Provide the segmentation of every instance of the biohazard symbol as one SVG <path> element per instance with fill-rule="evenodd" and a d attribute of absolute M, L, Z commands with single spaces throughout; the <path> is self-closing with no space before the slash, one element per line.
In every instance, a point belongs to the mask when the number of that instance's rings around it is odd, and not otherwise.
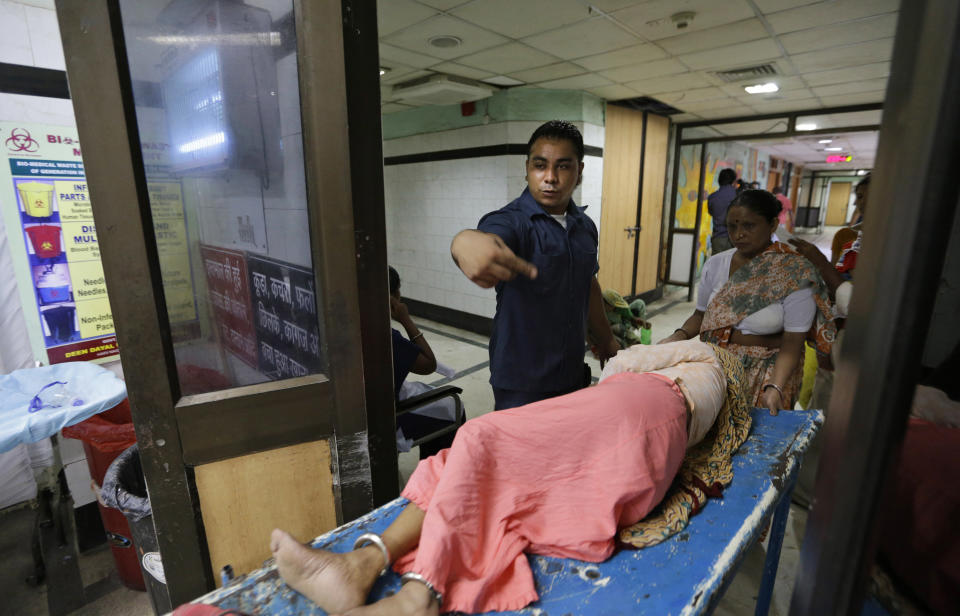
<path fill-rule="evenodd" d="M 16 128 L 11 131 L 11 136 L 4 142 L 8 149 L 14 152 L 25 152 L 32 153 L 38 150 L 39 146 L 38 142 L 34 140 L 27 129 Z"/>
<path fill-rule="evenodd" d="M 41 251 L 49 251 L 53 249 L 53 247 L 52 242 L 48 241 L 43 241 L 41 244 Z"/>

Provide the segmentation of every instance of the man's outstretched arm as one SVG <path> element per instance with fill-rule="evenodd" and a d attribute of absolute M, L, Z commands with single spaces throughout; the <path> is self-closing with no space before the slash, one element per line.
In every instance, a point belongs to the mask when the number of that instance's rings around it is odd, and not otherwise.
<path fill-rule="evenodd" d="M 498 235 L 477 230 L 468 229 L 460 232 L 453 239 L 451 245 L 451 255 L 454 261 L 461 270 L 472 282 L 484 288 L 494 287 L 498 282 L 511 280 L 520 274 L 532 279 L 536 278 L 537 272 L 536 267 L 516 255 Z"/>

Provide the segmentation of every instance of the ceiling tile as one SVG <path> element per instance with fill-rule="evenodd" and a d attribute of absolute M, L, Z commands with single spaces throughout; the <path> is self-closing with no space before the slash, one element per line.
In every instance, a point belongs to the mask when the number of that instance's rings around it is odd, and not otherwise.
<path fill-rule="evenodd" d="M 637 4 L 639 0 L 594 0 L 589 3 L 604 12 L 610 12 L 625 8 Z"/>
<path fill-rule="evenodd" d="M 426 68 L 434 65 L 441 61 L 436 58 L 417 53 L 382 43 L 380 43 L 379 48 L 381 65 L 401 64 L 419 68 Z"/>
<path fill-rule="evenodd" d="M 517 42 L 513 42 L 462 57 L 458 59 L 458 63 L 500 74 L 512 72 L 550 64 L 556 62 L 556 58 L 550 55 Z"/>
<path fill-rule="evenodd" d="M 447 74 L 455 75 L 478 80 L 490 77 L 495 73 L 466 66 L 452 62 L 444 62 L 446 63 L 437 64 L 431 67 L 431 70 Z"/>
<path fill-rule="evenodd" d="M 443 15 L 439 15 L 382 38 L 383 42 L 417 52 L 444 59 L 451 59 L 477 52 L 484 49 L 508 42 L 506 38 L 454 18 Z M 428 39 L 440 35 L 450 35 L 460 38 L 462 42 L 460 46 L 452 48 L 439 48 L 429 44 Z"/>
<path fill-rule="evenodd" d="M 721 3 L 714 0 L 654 0 L 613 12 L 613 18 L 623 23 L 647 40 L 658 40 L 683 34 L 705 30 L 726 24 L 747 20 L 754 17 L 754 13 L 747 0 L 725 0 Z M 671 15 L 683 11 L 693 11 L 697 15 L 686 27 L 680 31 L 670 19 Z"/>
<path fill-rule="evenodd" d="M 780 49 L 772 39 L 766 38 L 760 40 L 737 44 L 680 56 L 679 59 L 691 69 L 698 70 L 711 68 L 718 69 L 730 69 L 777 59 L 782 55 Z"/>
<path fill-rule="evenodd" d="M 438 13 L 435 9 L 425 6 L 412 0 L 391 0 L 377 3 L 378 25 L 378 31 L 380 38 L 429 18 Z"/>
<path fill-rule="evenodd" d="M 564 78 L 545 82 L 537 84 L 537 87 L 553 89 L 569 89 L 573 90 L 580 89 L 587 89 L 607 85 L 612 85 L 611 81 L 597 74 L 586 74 L 582 75 Z"/>
<path fill-rule="evenodd" d="M 619 84 L 597 87 L 588 89 L 589 92 L 597 96 L 606 100 L 618 100 L 638 97 L 639 93 L 629 87 Z"/>
<path fill-rule="evenodd" d="M 879 60 L 889 60 L 892 54 L 893 38 L 887 38 L 823 50 L 791 55 L 790 58 L 795 67 L 802 73 L 820 71 L 875 63 Z"/>
<path fill-rule="evenodd" d="M 759 19 L 754 18 L 745 21 L 729 24 L 714 28 L 688 33 L 659 40 L 657 44 L 673 55 L 685 54 L 768 37 L 768 33 Z"/>
<path fill-rule="evenodd" d="M 822 1 L 820 0 L 753 0 L 762 13 L 767 14 L 810 4 Z"/>
<path fill-rule="evenodd" d="M 749 106 L 761 114 L 796 111 L 815 109 L 822 107 L 820 101 L 816 98 L 807 98 L 809 99 L 793 100 L 759 101 L 748 101 Z"/>
<path fill-rule="evenodd" d="M 741 105 L 737 105 L 737 101 L 729 98 L 720 98 L 716 99 L 693 101 L 682 101 L 670 104 L 684 111 L 701 114 L 708 113 L 712 110 L 724 108 L 737 108 L 739 111 L 730 115 L 734 116 L 748 114 L 750 111 Z M 661 97 L 654 97 L 661 101 Z"/>
<path fill-rule="evenodd" d="M 555 30 L 525 38 L 524 42 L 541 50 L 564 59 L 573 59 L 602 53 L 629 46 L 638 42 L 635 37 L 605 18 L 599 17 Z"/>
<path fill-rule="evenodd" d="M 900 0 L 835 0 L 816 3 L 767 15 L 766 18 L 776 33 L 781 34 L 863 18 L 898 11 Z"/>
<path fill-rule="evenodd" d="M 687 72 L 687 69 L 677 59 L 666 59 L 626 66 L 613 69 L 597 71 L 602 75 L 617 82 L 626 82 L 653 77 L 676 74 Z"/>
<path fill-rule="evenodd" d="M 742 105 L 736 105 L 732 106 L 714 107 L 697 111 L 700 116 L 705 119 L 718 119 L 733 118 L 746 115 L 751 115 L 752 113 L 750 109 Z"/>
<path fill-rule="evenodd" d="M 703 74 L 694 72 L 687 72 L 674 75 L 639 80 L 643 87 L 643 91 L 648 94 L 654 94 L 662 92 L 671 92 L 691 88 L 700 88 L 714 85 Z"/>
<path fill-rule="evenodd" d="M 889 77 L 890 69 L 889 61 L 876 63 L 841 69 L 808 73 L 804 74 L 804 80 L 812 86 L 819 86 L 866 79 L 881 78 Z"/>
<path fill-rule="evenodd" d="M 563 62 L 522 71 L 512 72 L 510 76 L 527 83 L 534 83 L 567 77 L 580 74 L 587 72 L 585 69 L 577 64 L 566 62 Z"/>
<path fill-rule="evenodd" d="M 855 43 L 894 36 L 896 28 L 897 14 L 887 14 L 850 23 L 842 23 L 795 32 L 780 36 L 779 39 L 788 53 L 793 54 L 824 49 L 837 45 Z"/>
<path fill-rule="evenodd" d="M 521 38 L 588 19 L 590 15 L 589 7 L 579 0 L 550 0 L 548 9 L 540 2 L 519 2 L 515 0 L 485 0 L 467 4 L 450 11 L 452 15 L 511 38 Z"/>
<path fill-rule="evenodd" d="M 684 103 L 693 103 L 721 99 L 725 100 L 729 98 L 718 87 L 708 87 L 706 88 L 691 89 L 667 93 L 661 93 L 656 96 L 657 99 L 668 103 L 674 106 L 680 106 Z M 643 88 L 636 86 L 632 86 L 638 89 L 643 93 Z"/>
<path fill-rule="evenodd" d="M 701 116 L 696 114 L 688 113 L 682 113 L 678 114 L 675 114 L 668 116 L 672 123 L 678 123 L 696 121 L 700 120 Z"/>
<path fill-rule="evenodd" d="M 422 4 L 428 5 L 437 9 L 445 11 L 467 3 L 473 0 L 417 0 Z M 382 2 L 391 2 L 394 0 L 382 0 Z"/>
<path fill-rule="evenodd" d="M 882 99 L 887 86 L 887 79 L 881 79 L 853 82 L 823 86 L 813 88 L 814 93 L 820 97 L 825 97 L 849 94 L 860 94 L 880 91 Z"/>
<path fill-rule="evenodd" d="M 601 54 L 578 58 L 577 63 L 591 70 L 596 71 L 619 67 L 663 58 L 667 57 L 667 52 L 652 44 L 645 43 Z"/>

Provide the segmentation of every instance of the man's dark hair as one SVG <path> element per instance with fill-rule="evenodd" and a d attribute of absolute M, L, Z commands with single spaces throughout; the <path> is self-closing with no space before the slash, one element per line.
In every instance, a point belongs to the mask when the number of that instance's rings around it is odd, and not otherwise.
<path fill-rule="evenodd" d="M 871 180 L 871 173 L 868 173 L 857 183 L 855 188 L 864 187 L 869 187 Z"/>
<path fill-rule="evenodd" d="M 555 140 L 567 140 L 574 146 L 579 163 L 583 161 L 584 153 L 584 146 L 582 134 L 576 126 L 568 122 L 560 120 L 552 120 L 543 124 L 534 131 L 527 144 L 527 153 L 528 159 L 534 143 L 539 139 L 544 138 Z"/>
<path fill-rule="evenodd" d="M 734 169 L 730 168 L 726 168 L 721 170 L 718 176 L 718 184 L 721 186 L 733 184 L 736 179 L 736 173 Z"/>
<path fill-rule="evenodd" d="M 730 204 L 730 209 L 737 206 L 744 207 L 756 214 L 762 217 L 769 222 L 773 222 L 778 216 L 782 209 L 782 205 L 776 197 L 768 191 L 757 189 L 747 189 L 740 193 Z"/>
<path fill-rule="evenodd" d="M 400 277 L 397 271 L 393 267 L 388 265 L 389 277 L 389 290 L 391 295 L 395 294 L 399 291 L 400 285 Z"/>
<path fill-rule="evenodd" d="M 784 194 L 784 189 L 780 186 L 776 186 L 772 191 L 774 195 L 783 194 Z"/>

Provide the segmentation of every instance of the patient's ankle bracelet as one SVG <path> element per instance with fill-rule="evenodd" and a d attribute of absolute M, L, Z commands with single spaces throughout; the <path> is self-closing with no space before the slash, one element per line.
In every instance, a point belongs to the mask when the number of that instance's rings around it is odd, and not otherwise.
<path fill-rule="evenodd" d="M 442 594 L 423 576 L 414 572 L 407 572 L 401 576 L 401 582 L 404 584 L 410 581 L 416 581 L 424 585 L 429 592 L 436 601 L 438 605 L 438 608 L 442 608 Z"/>
<path fill-rule="evenodd" d="M 381 552 L 385 562 L 377 576 L 383 576 L 388 570 L 392 561 L 389 550 L 379 535 L 372 533 L 364 533 L 358 537 L 354 544 L 353 549 L 356 550 L 369 544 L 376 546 Z"/>

